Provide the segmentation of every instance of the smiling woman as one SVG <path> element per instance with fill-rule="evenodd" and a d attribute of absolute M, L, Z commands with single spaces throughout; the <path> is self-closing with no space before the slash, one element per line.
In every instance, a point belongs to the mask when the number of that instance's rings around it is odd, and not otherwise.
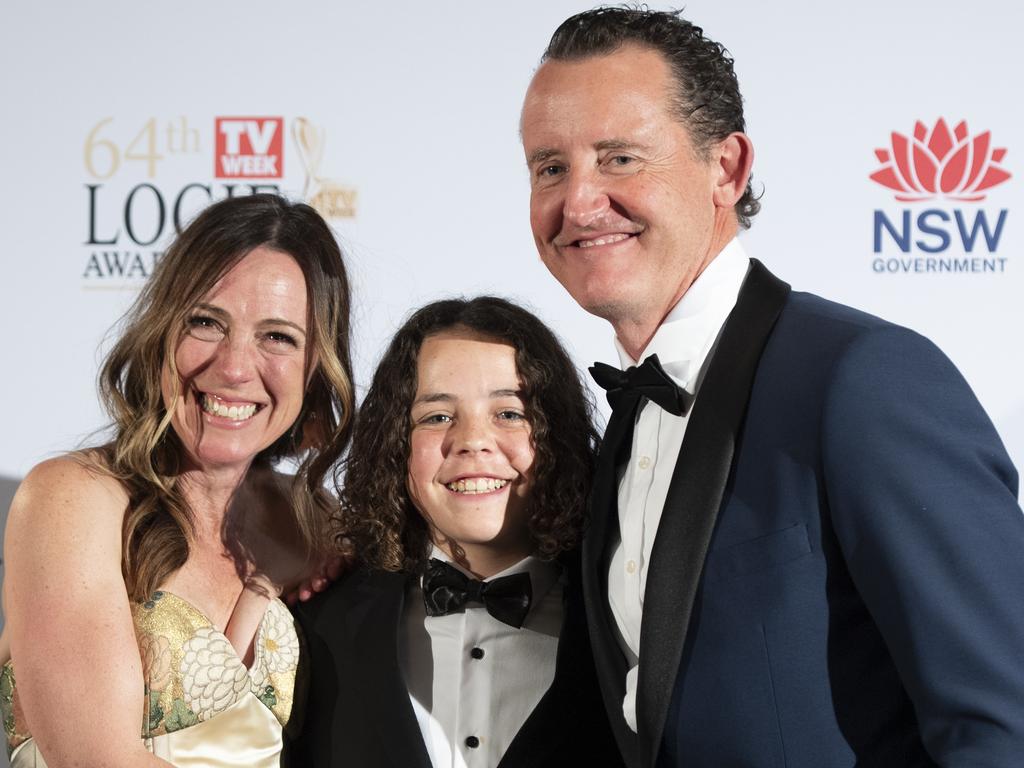
<path fill-rule="evenodd" d="M 110 443 L 43 463 L 30 472 L 12 503 L 6 535 L 5 638 L 0 647 L 10 649 L 0 680 L 0 703 L 14 768 L 49 764 L 256 766 L 276 766 L 292 702 L 299 645 L 292 619 L 276 594 L 307 574 L 324 553 L 327 523 L 337 504 L 322 486 L 348 443 L 353 405 L 349 355 L 349 294 L 341 253 L 328 227 L 313 209 L 267 194 L 222 201 L 203 212 L 172 245 L 125 320 L 123 333 L 104 364 L 99 386 L 113 423 Z M 299 465 L 294 479 L 276 474 L 273 462 L 289 456 Z M 87 704 L 92 717 L 61 716 Z"/>

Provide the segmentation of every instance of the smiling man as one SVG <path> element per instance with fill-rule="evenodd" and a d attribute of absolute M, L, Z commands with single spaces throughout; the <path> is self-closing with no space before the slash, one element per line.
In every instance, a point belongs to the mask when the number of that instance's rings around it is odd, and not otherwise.
<path fill-rule="evenodd" d="M 1024 752 L 1024 521 L 1016 501 L 1018 478 L 995 431 L 963 378 L 937 348 L 916 333 L 791 288 L 746 255 L 736 235 L 760 209 L 749 184 L 753 156 L 732 61 L 723 48 L 675 13 L 604 7 L 572 17 L 556 30 L 525 97 L 521 129 L 531 180 L 531 225 L 542 261 L 582 308 L 611 322 L 623 371 L 597 365 L 593 372 L 614 405 L 602 452 L 582 554 L 588 622 L 603 695 L 621 751 L 631 766 L 842 766 L 1018 765 Z"/>

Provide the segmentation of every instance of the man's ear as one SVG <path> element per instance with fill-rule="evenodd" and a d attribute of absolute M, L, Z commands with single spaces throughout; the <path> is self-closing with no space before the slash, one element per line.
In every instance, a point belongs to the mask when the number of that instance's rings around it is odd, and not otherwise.
<path fill-rule="evenodd" d="M 747 186 L 751 171 L 754 155 L 753 144 L 747 135 L 741 132 L 734 132 L 721 141 L 714 150 L 713 159 L 718 169 L 718 175 L 713 194 L 713 200 L 716 207 L 731 209 L 742 196 Z"/>

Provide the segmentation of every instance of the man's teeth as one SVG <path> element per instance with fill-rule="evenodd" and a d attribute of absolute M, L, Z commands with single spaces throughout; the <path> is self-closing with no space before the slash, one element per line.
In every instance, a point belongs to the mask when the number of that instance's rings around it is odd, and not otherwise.
<path fill-rule="evenodd" d="M 245 420 L 251 417 L 255 412 L 257 408 L 256 404 L 252 403 L 240 406 L 234 405 L 229 406 L 211 396 L 203 394 L 201 400 L 201 406 L 204 411 L 213 415 L 224 417 L 237 421 Z"/>
<path fill-rule="evenodd" d="M 473 479 L 463 479 L 451 482 L 445 485 L 449 490 L 460 493 L 475 494 L 484 493 L 500 489 L 508 484 L 508 480 L 481 477 Z"/>
<path fill-rule="evenodd" d="M 631 235 L 627 233 L 617 233 L 590 240 L 578 240 L 577 247 L 584 248 L 615 243 L 628 239 Z"/>

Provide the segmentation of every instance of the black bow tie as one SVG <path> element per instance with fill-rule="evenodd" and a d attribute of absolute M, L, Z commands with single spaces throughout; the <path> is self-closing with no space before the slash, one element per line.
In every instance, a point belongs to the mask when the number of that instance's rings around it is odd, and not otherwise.
<path fill-rule="evenodd" d="M 614 412 L 631 409 L 641 397 L 646 397 L 668 412 L 679 417 L 687 411 L 692 400 L 692 396 L 674 382 L 662 367 L 655 353 L 646 358 L 641 365 L 631 367 L 625 371 L 599 362 L 595 363 L 589 370 L 596 383 L 607 391 L 607 398 Z"/>
<path fill-rule="evenodd" d="M 518 573 L 502 577 L 486 582 L 472 579 L 447 563 L 431 557 L 422 584 L 423 597 L 428 616 L 442 616 L 461 611 L 467 602 L 471 601 L 483 604 L 489 614 L 500 621 L 516 628 L 521 628 L 529 609 L 532 597 L 532 587 L 529 573 Z"/>

